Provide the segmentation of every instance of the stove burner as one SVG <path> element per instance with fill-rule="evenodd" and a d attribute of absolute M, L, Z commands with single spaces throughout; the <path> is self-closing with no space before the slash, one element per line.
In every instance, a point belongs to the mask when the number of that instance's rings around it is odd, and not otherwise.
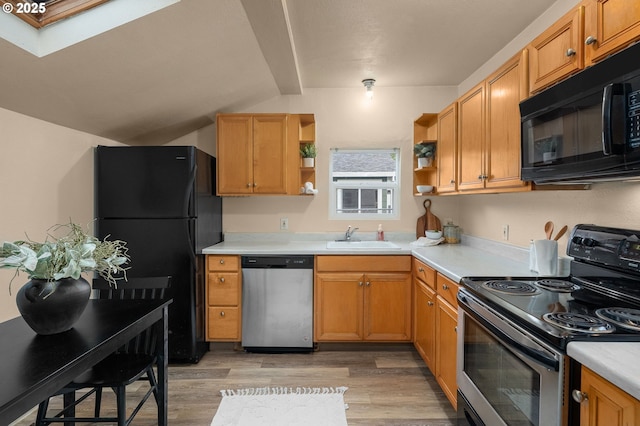
<path fill-rule="evenodd" d="M 564 280 L 552 279 L 543 279 L 535 282 L 538 286 L 550 291 L 560 292 L 564 292 L 568 293 L 576 290 L 580 288 L 579 286 L 569 281 Z"/>
<path fill-rule="evenodd" d="M 611 308 L 602 308 L 595 311 L 596 315 L 601 319 L 609 321 L 622 328 L 634 331 L 640 331 L 640 310 L 628 308 L 613 307 Z"/>
<path fill-rule="evenodd" d="M 543 315 L 543 319 L 549 323 L 567 330 L 588 333 L 593 333 L 597 334 L 604 333 L 611 333 L 615 331 L 615 327 L 605 321 L 595 317 L 577 313 L 558 313 L 548 313 Z"/>
<path fill-rule="evenodd" d="M 493 280 L 491 281 L 487 281 L 483 283 L 484 287 L 490 290 L 514 295 L 532 295 L 540 293 L 539 289 L 532 285 L 526 282 L 521 281 L 507 280 Z"/>

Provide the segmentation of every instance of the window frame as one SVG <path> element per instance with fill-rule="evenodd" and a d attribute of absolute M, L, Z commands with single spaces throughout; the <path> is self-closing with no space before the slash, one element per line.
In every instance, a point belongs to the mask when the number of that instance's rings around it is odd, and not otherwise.
<path fill-rule="evenodd" d="M 33 13 L 17 13 L 18 9 L 18 3 L 23 3 L 27 0 L 0 0 L 1 4 L 11 4 L 13 7 L 12 14 L 16 16 L 33 27 L 39 29 L 47 25 L 82 12 L 107 2 L 108 0 L 50 0 L 45 2 L 46 10 L 44 13 L 31 12 Z"/>
<path fill-rule="evenodd" d="M 329 219 L 334 220 L 400 220 L 401 189 L 401 155 L 400 148 L 331 148 L 329 162 Z M 334 182 L 333 155 L 337 152 L 388 152 L 395 155 L 396 169 L 395 181 L 383 182 L 377 181 L 353 183 L 343 182 Z M 362 213 L 356 212 L 350 213 L 338 212 L 339 203 L 337 195 L 339 189 L 357 189 L 360 198 L 362 189 L 377 189 L 381 198 L 384 190 L 392 190 L 392 204 L 393 208 L 392 213 Z M 374 172 L 369 173 L 373 176 Z"/>

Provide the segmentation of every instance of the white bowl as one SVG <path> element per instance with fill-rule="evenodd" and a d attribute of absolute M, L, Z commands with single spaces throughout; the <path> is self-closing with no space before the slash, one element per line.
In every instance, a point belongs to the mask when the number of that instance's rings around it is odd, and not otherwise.
<path fill-rule="evenodd" d="M 422 193 L 428 193 L 432 191 L 433 190 L 433 186 L 429 185 L 417 185 L 416 188 L 417 188 L 417 192 Z"/>
<path fill-rule="evenodd" d="M 442 233 L 441 231 L 431 230 L 426 230 L 425 233 L 426 237 L 430 239 L 436 240 L 441 238 L 442 237 Z"/>

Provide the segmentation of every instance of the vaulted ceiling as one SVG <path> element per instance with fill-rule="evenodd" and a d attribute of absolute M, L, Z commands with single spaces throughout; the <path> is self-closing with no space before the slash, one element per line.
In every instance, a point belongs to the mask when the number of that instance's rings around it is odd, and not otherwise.
<path fill-rule="evenodd" d="M 213 122 L 216 112 L 239 110 L 280 94 L 301 94 L 307 88 L 343 88 L 361 86 L 363 78 L 376 78 L 376 86 L 396 87 L 457 85 L 496 53 L 550 6 L 555 0 L 182 0 L 173 5 L 48 55 L 39 58 L 0 38 L 0 107 L 72 128 L 124 142 L 166 141 L 183 135 Z"/>

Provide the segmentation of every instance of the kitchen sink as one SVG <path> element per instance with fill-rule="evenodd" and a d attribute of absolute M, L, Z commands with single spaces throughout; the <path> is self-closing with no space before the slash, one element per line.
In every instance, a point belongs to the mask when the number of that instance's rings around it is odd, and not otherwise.
<path fill-rule="evenodd" d="M 361 241 L 353 240 L 351 241 L 341 240 L 327 242 L 326 249 L 343 250 L 398 250 L 402 248 L 395 243 L 388 241 Z"/>

